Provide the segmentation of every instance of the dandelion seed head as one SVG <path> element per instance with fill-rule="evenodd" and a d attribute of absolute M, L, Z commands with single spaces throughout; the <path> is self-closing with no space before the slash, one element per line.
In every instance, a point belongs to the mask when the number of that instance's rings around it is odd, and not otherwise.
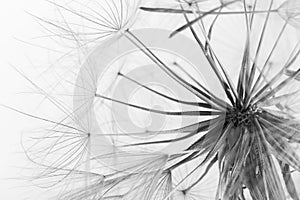
<path fill-rule="evenodd" d="M 77 12 L 64 6 L 56 5 L 61 9 L 74 14 L 82 20 L 94 25 L 102 21 L 97 28 L 108 31 L 102 41 L 86 38 L 88 42 L 96 42 L 81 66 L 76 78 L 72 84 L 74 88 L 72 108 L 68 109 L 54 101 L 68 117 L 59 122 L 38 118 L 55 126 L 37 147 L 42 147 L 38 161 L 45 165 L 46 170 L 41 177 L 53 176 L 67 169 L 54 184 L 75 181 L 78 174 L 78 184 L 70 184 L 71 188 L 62 192 L 63 199 L 145 199 L 149 200 L 190 199 L 242 199 L 246 188 L 252 199 L 273 199 L 284 200 L 286 196 L 284 186 L 291 196 L 296 196 L 295 185 L 290 176 L 292 170 L 300 171 L 300 157 L 290 143 L 300 143 L 300 126 L 295 112 L 288 112 L 292 104 L 291 97 L 296 98 L 297 90 L 288 90 L 292 83 L 297 84 L 300 73 L 298 66 L 300 52 L 299 41 L 289 30 L 287 25 L 297 18 L 297 13 L 292 8 L 288 0 L 279 7 L 274 6 L 280 1 L 207 1 L 203 0 L 163 2 L 159 4 L 152 2 L 112 0 L 100 4 L 102 13 L 94 12 L 92 4 L 85 5 L 86 12 Z M 137 12 L 143 13 L 138 23 L 133 19 Z M 85 28 L 80 33 L 85 33 L 90 27 L 85 24 Z M 278 13 L 284 20 L 278 22 Z M 154 19 L 161 19 L 152 23 L 146 23 Z M 133 15 L 129 12 L 133 7 Z M 290 44 L 284 45 L 290 40 Z"/>

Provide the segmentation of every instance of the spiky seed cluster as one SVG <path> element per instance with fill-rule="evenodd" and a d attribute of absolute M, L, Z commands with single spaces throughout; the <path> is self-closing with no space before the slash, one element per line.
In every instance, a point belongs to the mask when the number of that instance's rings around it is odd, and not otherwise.
<path fill-rule="evenodd" d="M 256 105 L 251 105 L 246 108 L 236 109 L 230 110 L 227 115 L 229 121 L 231 121 L 234 125 L 235 127 L 252 125 L 255 120 L 261 111 Z"/>
<path fill-rule="evenodd" d="M 176 21 L 184 23 L 170 34 L 170 39 L 188 30 L 199 49 L 190 49 L 201 53 L 216 77 L 220 87 L 225 94 L 225 98 L 214 94 L 194 78 L 192 73 L 178 63 L 173 66 L 163 60 L 128 27 L 120 34 L 133 45 L 165 75 L 188 93 L 196 97 L 197 101 L 189 101 L 171 96 L 147 86 L 131 77 L 132 74 L 118 71 L 116 77 L 141 87 L 147 91 L 173 103 L 193 107 L 187 111 L 157 109 L 132 103 L 103 94 L 98 93 L 97 83 L 100 72 L 98 68 L 116 48 L 111 50 L 106 43 L 92 59 L 88 58 L 82 66 L 81 73 L 86 73 L 87 79 L 79 77 L 75 85 L 77 94 L 72 97 L 80 101 L 80 105 L 70 112 L 66 118 L 72 120 L 68 124 L 64 120 L 57 122 L 36 117 L 55 125 L 44 138 L 45 143 L 36 142 L 40 156 L 27 156 L 46 168 L 38 178 L 49 178 L 49 186 L 67 182 L 69 187 L 59 194 L 60 199 L 68 200 L 97 199 L 156 200 L 199 199 L 244 200 L 249 197 L 255 200 L 285 200 L 284 185 L 293 200 L 300 200 L 291 175 L 293 170 L 300 171 L 300 159 L 298 154 L 292 147 L 291 143 L 300 144 L 300 122 L 280 104 L 288 98 L 295 98 L 298 92 L 283 91 L 293 82 L 298 86 L 300 71 L 297 59 L 300 53 L 299 44 L 295 45 L 288 56 L 281 59 L 285 64 L 279 65 L 277 73 L 269 74 L 268 66 L 276 51 L 280 49 L 280 41 L 286 36 L 285 32 L 289 24 L 297 26 L 299 1 L 286 0 L 280 7 L 273 7 L 274 0 L 267 1 L 267 7 L 258 7 L 266 0 L 255 0 L 250 7 L 246 0 L 218 1 L 209 11 L 203 11 L 202 6 L 213 1 L 199 1 L 178 1 L 175 7 L 155 7 L 143 6 L 143 2 L 139 0 L 141 11 L 165 13 L 164 20 L 168 19 L 172 22 Z M 108 103 L 103 106 L 103 101 L 116 104 L 152 114 L 175 117 L 208 117 L 190 124 L 170 129 L 120 133 L 113 119 L 98 124 L 91 120 L 98 114 L 104 119 L 105 111 L 114 109 Z M 222 31 L 214 32 L 223 16 L 243 17 L 242 27 L 246 29 L 242 56 L 239 61 L 238 76 L 237 84 L 227 71 L 233 70 L 223 65 L 222 61 L 226 56 L 219 53 L 215 35 L 223 35 Z M 113 34 L 112 27 L 121 30 L 119 25 L 135 23 L 123 23 L 130 16 L 123 11 L 131 7 L 128 0 L 112 0 L 105 9 L 106 19 L 102 14 L 95 16 L 63 8 L 92 24 L 109 29 L 99 33 L 101 37 Z M 273 15 L 279 14 L 284 21 L 273 43 L 266 42 L 266 38 L 274 34 L 267 30 Z M 155 137 L 148 141 L 126 141 L 127 136 L 136 136 L 140 134 L 156 134 L 162 138 Z M 212 192 L 204 187 L 215 173 L 208 175 L 215 167 L 219 170 L 217 181 Z M 177 146 L 166 153 L 157 151 L 161 145 Z M 55 26 L 75 38 L 76 34 L 68 27 Z M 186 140 L 190 141 L 181 149 L 177 148 Z M 281 173 L 276 169 L 275 160 L 279 163 Z M 259 39 L 252 44 L 252 35 Z M 103 143 L 108 136 L 111 143 Z M 251 194 L 245 198 L 246 189 Z M 47 160 L 51 155 L 57 155 L 53 158 Z M 60 109 L 66 113 L 65 106 Z M 175 133 L 178 137 L 168 136 Z M 283 184 L 279 174 L 283 176 Z M 96 11 L 89 7 L 90 12 Z M 108 124 L 112 126 L 105 130 Z M 77 44 L 82 40 L 76 39 Z M 261 57 L 262 52 L 267 55 Z M 110 45 L 115 44 L 109 40 Z"/>

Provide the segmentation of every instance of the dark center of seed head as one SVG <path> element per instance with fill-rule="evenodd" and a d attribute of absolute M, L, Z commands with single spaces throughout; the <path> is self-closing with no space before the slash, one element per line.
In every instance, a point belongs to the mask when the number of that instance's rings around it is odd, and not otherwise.
<path fill-rule="evenodd" d="M 257 106 L 255 105 L 250 105 L 252 106 L 248 106 L 248 108 L 235 109 L 229 112 L 228 117 L 229 121 L 233 122 L 233 123 L 235 127 L 242 126 L 246 126 L 250 124 L 254 119 L 259 112 L 260 112 Z"/>

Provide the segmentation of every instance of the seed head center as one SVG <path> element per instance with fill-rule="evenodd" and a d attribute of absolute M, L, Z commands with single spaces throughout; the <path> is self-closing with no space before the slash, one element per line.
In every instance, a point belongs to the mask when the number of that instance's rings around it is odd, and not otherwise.
<path fill-rule="evenodd" d="M 233 109 L 229 114 L 229 121 L 233 122 L 234 126 L 238 127 L 239 126 L 246 126 L 250 124 L 254 119 L 259 112 L 260 112 L 257 106 L 256 105 L 252 105 L 245 108 L 237 109 Z"/>

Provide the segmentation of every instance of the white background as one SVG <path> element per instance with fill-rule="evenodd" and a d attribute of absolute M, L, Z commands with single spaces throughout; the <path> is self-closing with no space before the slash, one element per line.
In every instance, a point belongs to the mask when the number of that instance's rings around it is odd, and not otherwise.
<path fill-rule="evenodd" d="M 39 54 L 39 49 L 31 46 L 19 41 L 18 39 L 24 39 L 25 41 L 31 37 L 38 29 L 38 25 L 26 11 L 37 14 L 42 13 L 48 10 L 50 6 L 45 1 L 37 0 L 11 0 L 7 1 L 2 1 L 0 8 L 0 104 L 8 105 L 20 109 L 24 106 L 30 104 L 30 102 L 24 102 L 24 99 L 20 96 L 20 92 L 24 91 L 28 87 L 28 83 L 9 65 L 13 65 L 20 69 L 25 69 L 28 64 L 28 59 L 27 54 Z M 29 119 L 5 108 L 0 107 L 0 200 L 10 200 L 31 199 L 25 197 L 33 191 L 23 183 L 15 179 L 20 173 L 25 160 L 20 143 L 20 138 L 21 132 L 27 124 L 32 123 Z"/>

